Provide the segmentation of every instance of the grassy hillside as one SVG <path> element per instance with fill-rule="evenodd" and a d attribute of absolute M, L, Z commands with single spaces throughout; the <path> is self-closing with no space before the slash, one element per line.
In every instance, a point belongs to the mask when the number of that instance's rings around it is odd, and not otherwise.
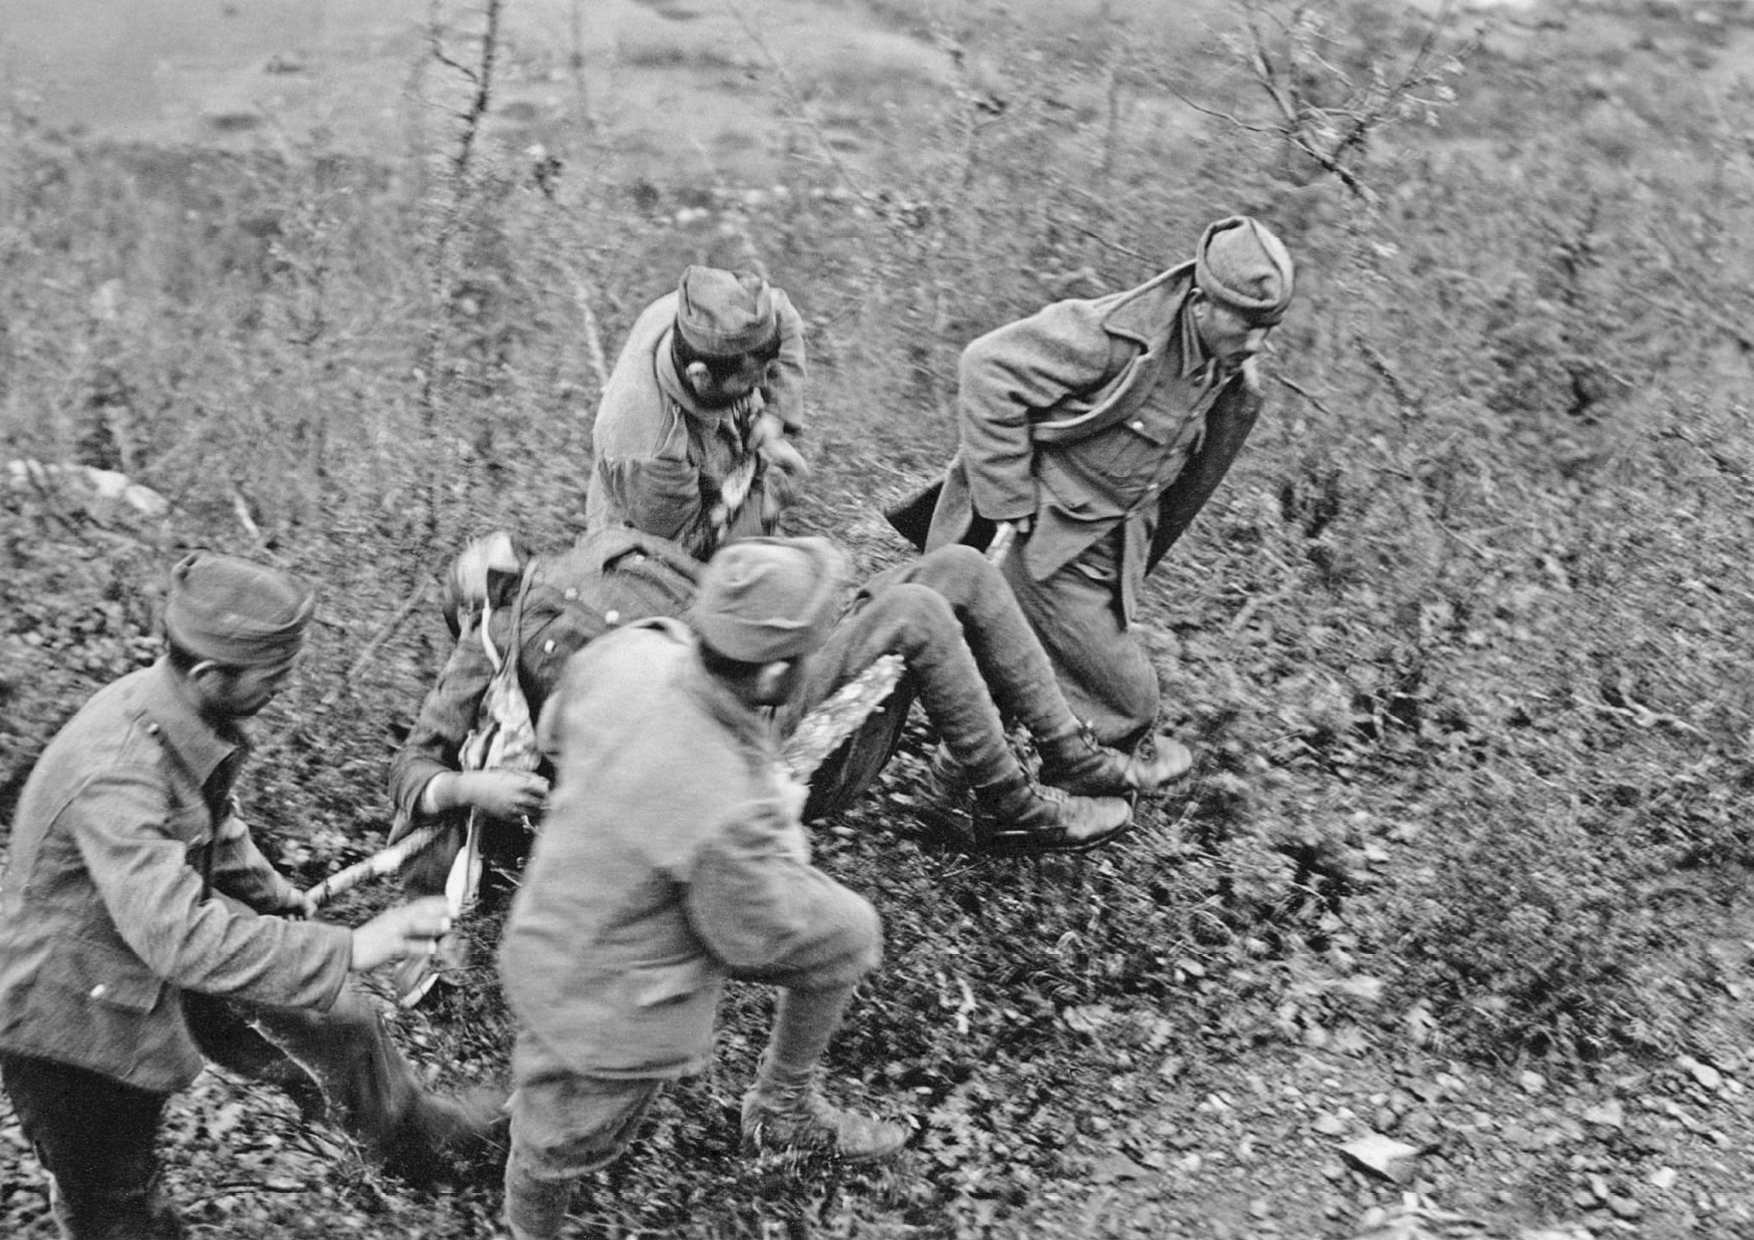
<path fill-rule="evenodd" d="M 653 1138 L 602 1179 L 579 1235 L 1366 1235 L 1375 1205 L 1463 1234 L 1754 1234 L 1746 1097 L 1749 795 L 1754 788 L 1749 382 L 1749 17 L 1738 4 L 1576 3 L 1508 15 L 1475 43 L 1472 17 L 1438 37 L 1432 75 L 1343 158 L 1355 189 L 1288 147 L 1224 13 L 1205 27 L 1148 4 L 1107 13 L 874 0 L 861 10 L 933 59 L 931 74 L 800 73 L 749 29 L 738 90 L 760 90 L 785 118 L 758 150 L 684 149 L 662 170 L 648 149 L 542 115 L 486 116 L 471 147 L 446 109 L 469 105 L 465 83 L 428 62 L 406 148 L 366 158 L 310 142 L 273 153 L 105 144 L 51 133 L 15 114 L 0 142 L 0 457 L 117 469 L 170 501 L 162 520 L 67 484 L 0 486 L 0 810 L 53 730 L 96 686 L 150 657 L 164 571 L 185 545 L 270 557 L 322 583 L 318 633 L 300 683 L 268 714 L 247 805 L 282 864 L 310 880 L 382 844 L 385 766 L 444 650 L 430 577 L 464 537 L 507 524 L 553 546 L 577 527 L 595 396 L 626 325 L 691 262 L 763 263 L 811 322 L 814 491 L 792 525 L 839 536 L 868 571 L 903 555 L 877 509 L 929 477 L 953 449 L 955 358 L 967 339 L 1052 298 L 1124 287 L 1185 256 L 1207 219 L 1244 210 L 1271 220 L 1300 259 L 1298 304 L 1275 338 L 1270 411 L 1229 480 L 1152 584 L 1144 618 L 1177 729 L 1201 755 L 1194 777 L 1127 843 L 1082 860 L 967 861 L 920 838 L 922 734 L 860 808 L 818 832 L 820 861 L 885 912 L 890 957 L 831 1056 L 847 1087 L 919 1120 L 918 1150 L 895 1172 L 853 1176 L 746 1163 L 735 1154 L 735 1105 L 765 1031 L 766 995 L 736 992 L 716 1067 L 662 1104 Z M 173 1113 L 173 1186 L 209 1234 L 485 1235 L 498 1204 L 493 1182 L 419 1199 L 306 1134 L 271 1096 L 212 1076 Z M 1417 56 L 1427 26 L 1402 6 L 1349 0 L 1286 32 L 1262 9 L 1269 65 L 1340 128 Z M 446 1083 L 503 1075 L 506 1019 L 487 971 L 478 987 L 398 1026 Z M 13 1235 L 51 1235 L 16 1127 L 0 1109 L 0 1211 Z M 1421 1150 L 1380 1177 L 1338 1151 L 1369 1130 Z M 678 63 L 723 79 L 729 52 L 693 43 Z M 463 14 L 446 50 L 477 64 Z M 507 44 L 500 69 L 555 53 Z M 381 890 L 335 913 L 362 918 Z"/>

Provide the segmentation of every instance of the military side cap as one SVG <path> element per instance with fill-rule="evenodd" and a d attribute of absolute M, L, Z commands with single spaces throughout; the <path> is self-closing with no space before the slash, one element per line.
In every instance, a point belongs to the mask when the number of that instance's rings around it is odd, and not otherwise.
<path fill-rule="evenodd" d="M 761 350 L 776 341 L 779 329 L 773 294 L 765 279 L 754 273 L 690 265 L 680 279 L 677 328 L 686 342 L 698 353 L 715 358 L 736 357 Z"/>
<path fill-rule="evenodd" d="M 1282 316 L 1293 294 L 1294 266 L 1289 251 L 1268 227 L 1249 216 L 1232 216 L 1214 222 L 1203 233 L 1196 254 L 1195 279 L 1199 288 L 1213 301 L 1244 316 L 1258 324 L 1276 323 Z"/>
<path fill-rule="evenodd" d="M 826 538 L 747 538 L 727 544 L 706 564 L 688 620 L 704 642 L 720 653 L 744 662 L 759 663 L 802 657 L 823 645 L 835 622 L 846 571 L 845 556 Z"/>
<path fill-rule="evenodd" d="M 239 558 L 198 551 L 179 562 L 173 570 L 163 620 L 167 636 L 179 646 L 200 658 L 231 666 L 270 666 L 289 659 L 298 651 L 314 608 L 314 593 L 298 579 L 278 569 Z"/>

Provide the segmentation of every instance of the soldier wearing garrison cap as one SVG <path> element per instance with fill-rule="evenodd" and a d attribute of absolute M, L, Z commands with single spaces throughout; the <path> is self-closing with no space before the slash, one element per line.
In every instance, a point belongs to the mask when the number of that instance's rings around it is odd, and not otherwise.
<path fill-rule="evenodd" d="M 157 1126 L 169 1096 L 191 1084 L 206 1059 L 288 1090 L 309 1117 L 328 1113 L 392 1169 L 431 1178 L 490 1138 L 498 1097 L 463 1103 L 433 1096 L 390 1041 L 374 1009 L 348 976 L 432 947 L 450 920 L 442 899 L 405 905 L 353 929 L 313 921 L 307 899 L 262 856 L 239 814 L 233 791 L 249 743 L 244 721 L 261 711 L 287 682 L 305 639 L 314 599 L 306 585 L 279 570 L 228 556 L 196 553 L 174 567 L 164 615 L 165 656 L 99 691 L 49 743 L 24 786 L 13 821 L 9 865 L 0 881 L 0 1079 L 52 1183 L 53 1211 L 68 1238 L 181 1236 L 177 1213 L 162 1192 L 154 1149 Z"/>
<path fill-rule="evenodd" d="M 1014 538 L 1003 569 L 1027 618 L 1047 649 L 1071 706 L 1105 744 L 1127 746 L 1151 734 L 1160 696 L 1155 668 L 1131 631 L 1144 577 L 1166 554 L 1222 480 L 1259 415 L 1263 399 L 1253 359 L 1292 301 L 1295 268 L 1285 246 L 1263 222 L 1234 215 L 1206 227 L 1193 258 L 1132 289 L 1094 299 L 1061 301 L 980 337 L 964 350 L 959 371 L 960 448 L 942 481 L 888 514 L 898 530 L 924 548 Z"/>
<path fill-rule="evenodd" d="M 880 958 L 880 922 L 870 903 L 814 867 L 800 816 L 806 792 L 783 772 L 773 710 L 797 698 L 808 658 L 823 646 L 839 612 L 846 563 L 824 539 L 753 539 L 730 545 L 705 567 L 687 619 L 649 619 L 607 634 L 574 655 L 541 716 L 537 735 L 558 770 L 547 813 L 505 928 L 499 957 L 506 997 L 518 1022 L 505 1207 L 514 1240 L 549 1240 L 560 1235 L 576 1182 L 619 1156 L 665 1081 L 701 1071 L 710 1056 L 716 1008 L 727 978 L 780 987 L 770 1042 L 742 1109 L 742 1136 L 754 1148 L 816 1151 L 855 1161 L 887 1157 L 905 1144 L 906 1127 L 832 1105 L 817 1084 L 820 1060 L 858 984 Z"/>
<path fill-rule="evenodd" d="M 803 429 L 806 368 L 802 321 L 787 294 L 756 273 L 690 265 L 675 290 L 654 302 L 637 318 L 602 395 L 593 432 L 593 464 L 586 513 L 587 530 L 624 526 L 677 542 L 691 555 L 704 560 L 730 538 L 773 533 L 808 469 L 793 441 Z"/>

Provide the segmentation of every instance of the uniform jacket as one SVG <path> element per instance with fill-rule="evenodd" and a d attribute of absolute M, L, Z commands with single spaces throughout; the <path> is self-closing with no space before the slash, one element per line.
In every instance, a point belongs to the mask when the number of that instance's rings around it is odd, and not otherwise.
<path fill-rule="evenodd" d="M 692 600 L 700 564 L 671 543 L 623 526 L 583 534 L 565 554 L 534 556 L 522 576 L 527 586 L 490 613 L 489 632 L 497 650 L 517 649 L 519 683 L 533 716 L 537 716 L 559 682 L 567 660 L 588 642 L 621 625 L 650 616 L 679 616 Z M 460 748 L 475 726 L 494 670 L 480 640 L 477 616 L 468 619 L 443 670 L 421 705 L 416 721 L 390 764 L 390 794 L 400 825 L 410 826 L 422 819 L 420 796 L 435 774 L 460 769 Z"/>
<path fill-rule="evenodd" d="M 1192 289 L 1192 262 L 1171 269 L 1139 287 L 1092 300 L 1064 300 L 978 338 L 963 351 L 959 384 L 960 448 L 938 492 L 925 547 L 990 538 L 990 522 L 1032 517 L 1034 529 L 1020 550 L 1032 578 L 1042 581 L 1118 527 L 1123 530 L 1117 591 L 1124 613 L 1130 616 L 1141 580 L 1175 542 L 1221 481 L 1258 417 L 1262 399 L 1252 363 L 1214 381 L 1195 402 L 1205 416 L 1186 443 L 1165 437 L 1165 417 L 1154 417 L 1153 401 L 1186 400 L 1203 363 L 1186 309 Z M 1174 452 L 1168 470 L 1150 478 L 1151 462 Z"/>
<path fill-rule="evenodd" d="M 267 1005 L 330 1008 L 347 980 L 352 932 L 342 927 L 261 915 L 292 907 L 298 893 L 262 856 L 233 807 L 232 787 L 246 748 L 240 733 L 214 727 L 197 713 L 164 660 L 101 689 L 51 742 L 27 779 L 11 830 L 9 863 L 0 886 L 0 1050 L 57 1061 L 106 1074 L 139 1088 L 169 1093 L 192 1082 L 204 1062 L 183 1017 L 182 991 L 189 990 Z"/>
<path fill-rule="evenodd" d="M 679 542 L 692 556 L 707 559 L 719 541 L 708 515 L 727 475 L 746 456 L 729 411 L 700 407 L 674 367 L 670 343 L 679 297 L 673 292 L 651 304 L 636 320 L 603 392 L 593 432 L 594 461 L 586 514 L 587 530 L 622 524 Z M 802 319 L 782 289 L 771 289 L 780 330 L 780 351 L 774 379 L 765 392 L 766 405 L 793 436 L 802 430 L 806 369 Z M 763 524 L 764 494 L 774 490 L 777 511 L 790 497 L 778 491 L 788 485 L 781 475 L 763 470 L 725 539 L 774 532 Z"/>
<path fill-rule="evenodd" d="M 576 654 L 538 723 L 542 745 L 556 760 L 558 780 L 502 938 L 500 961 L 508 1002 L 524 1028 L 581 1075 L 667 1077 L 698 1071 L 710 1052 L 714 1013 L 726 977 L 817 988 L 849 984 L 876 963 L 875 917 L 868 904 L 812 867 L 799 813 L 803 789 L 778 775 L 778 740 L 768 716 L 745 707 L 703 671 L 689 630 L 674 620 L 650 620 L 612 633 Z"/>

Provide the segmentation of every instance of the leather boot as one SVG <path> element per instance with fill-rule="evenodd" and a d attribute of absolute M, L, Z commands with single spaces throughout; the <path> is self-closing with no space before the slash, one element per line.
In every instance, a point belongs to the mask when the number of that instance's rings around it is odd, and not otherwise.
<path fill-rule="evenodd" d="M 1037 785 L 1020 773 L 997 783 L 977 786 L 974 790 L 973 832 L 975 846 L 983 851 L 1010 853 L 1080 852 L 1117 839 L 1131 825 L 1131 805 L 1121 798 L 1072 795 L 1058 788 Z"/>
<path fill-rule="evenodd" d="M 967 768 L 957 761 L 947 745 L 940 744 L 935 750 L 926 770 L 925 789 L 935 802 L 947 807 L 960 807 L 967 799 L 972 787 Z"/>
<path fill-rule="evenodd" d="M 744 1094 L 741 1124 L 744 1144 L 754 1152 L 820 1154 L 855 1163 L 876 1161 L 897 1154 L 908 1141 L 911 1131 L 903 1125 L 833 1105 L 822 1095 L 815 1071 L 793 1081 L 764 1080 Z"/>
<path fill-rule="evenodd" d="M 1131 754 L 1100 744 L 1088 727 L 1080 725 L 1077 730 L 1036 742 L 1041 758 L 1039 780 L 1077 796 L 1121 796 L 1154 792 L 1188 772 L 1193 757 L 1186 747 L 1166 736 L 1153 737 Z"/>

